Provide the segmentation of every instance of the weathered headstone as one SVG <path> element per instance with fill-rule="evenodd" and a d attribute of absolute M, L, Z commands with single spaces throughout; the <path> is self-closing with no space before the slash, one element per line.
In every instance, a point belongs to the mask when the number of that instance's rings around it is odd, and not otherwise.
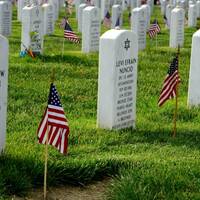
<path fill-rule="evenodd" d="M 199 30 L 193 34 L 192 43 L 191 55 L 190 64 L 190 71 L 189 80 L 188 97 L 188 106 L 200 106 L 200 91 L 199 87 L 200 83 L 200 75 L 199 77 L 200 71 L 200 57 L 199 53 L 200 47 L 200 30 Z"/>
<path fill-rule="evenodd" d="M 177 7 L 173 9 L 171 13 L 170 33 L 170 47 L 175 48 L 179 47 L 178 46 L 178 45 L 183 46 L 184 42 L 184 24 L 185 14 L 184 9 L 181 8 L 181 7 Z"/>
<path fill-rule="evenodd" d="M 5 36 L 9 36 L 11 33 L 12 17 L 12 6 L 10 2 L 8 1 L 0 1 L 0 34 Z"/>
<path fill-rule="evenodd" d="M 139 50 L 145 49 L 146 45 L 146 27 L 147 13 L 145 13 L 146 10 L 140 7 L 141 8 L 136 8 L 132 10 L 131 21 L 131 30 L 135 33 L 136 33 L 138 40 L 138 46 Z"/>
<path fill-rule="evenodd" d="M 87 7 L 87 4 L 80 4 L 79 8 L 78 9 L 78 31 L 81 32 L 82 32 L 82 23 L 83 9 Z"/>
<path fill-rule="evenodd" d="M 195 4 L 191 4 L 190 6 L 189 4 L 188 17 L 188 27 L 196 27 L 197 23 L 197 12 L 196 14 L 197 8 Z"/>
<path fill-rule="evenodd" d="M 43 26 L 42 15 L 42 11 L 40 6 L 27 6 L 23 9 L 22 24 L 22 38 L 21 51 L 24 51 L 26 47 L 27 48 L 31 48 L 34 54 L 41 54 L 43 50 Z"/>
<path fill-rule="evenodd" d="M 53 6 L 50 4 L 43 4 L 42 6 L 43 22 L 44 22 L 43 25 L 43 34 L 45 35 L 49 35 L 53 33 L 54 31 L 54 21 Z"/>
<path fill-rule="evenodd" d="M 97 124 L 98 128 L 111 129 L 120 129 L 130 127 L 135 127 L 136 113 L 136 100 L 137 78 L 138 49 L 137 38 L 136 34 L 130 31 L 126 30 L 118 30 L 112 29 L 103 34 L 100 39 L 99 67 L 98 90 L 98 101 L 97 120 Z"/>
<path fill-rule="evenodd" d="M 149 5 L 151 9 L 150 15 L 151 14 L 153 13 L 154 5 L 154 0 L 147 0 L 147 5 Z"/>
<path fill-rule="evenodd" d="M 3 150 L 5 146 L 6 131 L 6 127 L 7 109 L 7 98 L 8 80 L 8 43 L 7 39 L 0 35 L 0 155 Z"/>
<path fill-rule="evenodd" d="M 112 20 L 111 27 L 111 28 L 115 28 L 116 23 L 119 18 L 120 25 L 119 23 L 119 27 L 123 26 L 122 25 L 122 7 L 119 5 L 113 5 L 112 8 L 112 17 L 111 22 Z"/>
<path fill-rule="evenodd" d="M 18 0 L 17 5 L 18 5 L 17 8 L 18 8 L 17 11 L 17 19 L 20 21 L 22 21 L 22 9 L 26 6 L 30 4 L 30 0 Z"/>
<path fill-rule="evenodd" d="M 50 2 L 47 2 L 53 6 L 54 20 L 55 21 L 58 19 L 59 15 L 59 1 L 57 0 L 47 0 Z"/>
<path fill-rule="evenodd" d="M 103 20 L 106 15 L 107 12 L 109 12 L 110 6 L 110 0 L 102 0 L 101 3 L 101 20 Z"/>
<path fill-rule="evenodd" d="M 99 50 L 99 46 L 100 28 L 100 17 L 99 8 L 90 6 L 88 7 L 86 7 L 83 11 L 83 21 L 84 26 L 82 26 L 82 52 L 86 53 L 98 51 Z"/>

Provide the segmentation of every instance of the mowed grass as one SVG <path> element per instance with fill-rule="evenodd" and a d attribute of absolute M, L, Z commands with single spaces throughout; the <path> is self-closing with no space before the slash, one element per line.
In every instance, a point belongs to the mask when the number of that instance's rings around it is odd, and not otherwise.
<path fill-rule="evenodd" d="M 64 53 L 62 57 L 63 39 L 63 31 L 59 27 L 59 20 L 56 24 L 55 35 L 45 36 L 44 47 L 44 55 L 35 59 L 19 57 L 20 48 L 21 26 L 16 19 L 16 8 L 13 13 L 13 32 L 9 39 L 10 46 L 9 65 L 9 86 L 7 132 L 7 137 L 5 153 L 0 158 L 0 198 L 4 199 L 13 194 L 22 196 L 31 188 L 35 188 L 43 185 L 44 163 L 44 146 L 38 144 L 36 133 L 39 123 L 46 108 L 52 69 L 56 70 L 56 85 L 70 125 L 70 131 L 68 155 L 64 156 L 60 154 L 53 147 L 49 147 L 48 174 L 48 186 L 63 184 L 84 185 L 96 180 L 101 180 L 105 177 L 109 176 L 113 177 L 113 183 L 108 191 L 107 196 L 109 200 L 150 199 L 200 199 L 200 108 L 187 109 L 187 102 L 188 82 L 192 34 L 197 30 L 194 28 L 185 28 L 185 44 L 180 53 L 180 71 L 181 81 L 179 93 L 179 103 L 176 139 L 171 137 L 173 123 L 174 101 L 169 101 L 162 108 L 158 108 L 157 103 L 162 84 L 171 60 L 176 53 L 176 49 L 169 49 L 169 31 L 164 28 L 163 19 L 160 14 L 160 8 L 156 6 L 152 21 L 156 15 L 162 28 L 162 33 L 158 35 L 158 43 L 156 48 L 156 40 L 150 41 L 147 36 L 147 48 L 139 53 L 137 100 L 137 115 L 136 130 L 129 129 L 118 131 L 96 129 L 98 72 L 98 53 L 85 55 L 81 53 L 81 46 L 64 41 Z M 73 29 L 77 30 L 74 13 L 69 20 Z M 123 27 L 129 29 L 127 10 L 124 15 L 125 22 Z M 102 28 L 102 33 L 108 29 Z"/>

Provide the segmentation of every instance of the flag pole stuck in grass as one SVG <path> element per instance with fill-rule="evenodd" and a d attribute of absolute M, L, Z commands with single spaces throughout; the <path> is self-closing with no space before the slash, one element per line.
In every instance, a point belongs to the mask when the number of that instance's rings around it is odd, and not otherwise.
<path fill-rule="evenodd" d="M 180 51 L 180 47 L 178 45 L 178 51 L 176 57 L 174 58 L 173 59 L 168 70 L 167 75 L 165 78 L 163 85 L 158 102 L 159 107 L 163 105 L 166 101 L 170 99 L 175 98 L 175 106 L 174 117 L 173 124 L 174 122 L 173 133 L 173 137 L 177 136 L 176 135 L 176 123 L 177 119 L 178 101 L 178 85 L 180 82 L 180 78 L 178 70 L 178 64 Z"/>
<path fill-rule="evenodd" d="M 176 137 L 177 128 L 176 125 L 177 120 L 178 108 L 178 87 L 180 80 L 179 80 L 176 85 L 175 89 L 176 91 L 175 90 L 176 94 L 175 101 L 175 105 L 174 120 L 174 124 L 173 133 L 173 137 Z M 178 45 L 177 56 L 177 72 L 179 69 L 179 64 L 180 50 L 180 45 Z"/>
<path fill-rule="evenodd" d="M 62 107 L 60 99 L 58 93 L 54 84 L 55 75 L 55 71 L 53 69 L 51 80 L 50 90 L 48 100 L 48 104 L 42 119 L 38 128 L 37 134 L 39 142 L 39 143 L 44 144 L 45 144 L 45 157 L 44 178 L 44 200 L 48 199 L 47 198 L 47 183 L 48 153 L 48 144 L 52 145 L 53 146 L 58 149 L 60 153 L 65 154 L 67 153 L 68 142 L 69 128 L 67 119 L 65 116 L 64 110 Z"/>

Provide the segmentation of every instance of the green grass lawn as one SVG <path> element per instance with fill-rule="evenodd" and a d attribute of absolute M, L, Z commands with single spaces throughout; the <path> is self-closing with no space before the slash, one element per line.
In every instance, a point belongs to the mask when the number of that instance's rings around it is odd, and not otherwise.
<path fill-rule="evenodd" d="M 169 48 L 169 31 L 164 28 L 163 19 L 160 15 L 160 8 L 156 7 L 152 21 L 156 15 L 162 28 L 162 33 L 158 35 L 158 44 L 157 48 L 155 40 L 151 41 L 147 38 L 147 48 L 139 53 L 137 103 L 137 113 L 136 130 L 129 129 L 118 131 L 109 131 L 96 128 L 98 68 L 98 54 L 81 54 L 81 44 L 77 45 L 65 41 L 65 49 L 64 54 L 62 58 L 63 31 L 59 27 L 59 20 L 56 24 L 56 29 L 54 35 L 45 37 L 44 46 L 44 55 L 35 59 L 19 57 L 21 32 L 21 25 L 16 19 L 16 8 L 13 14 L 13 31 L 9 39 L 10 46 L 9 65 L 9 71 L 7 137 L 5 153 L 0 158 L 0 198 L 4 199 L 12 194 L 23 195 L 31 188 L 35 188 L 43 185 L 44 161 L 44 146 L 38 144 L 36 133 L 39 123 L 46 107 L 52 69 L 56 69 L 56 85 L 70 125 L 69 152 L 68 156 L 61 155 L 53 147 L 49 147 L 48 180 L 48 185 L 70 184 L 77 185 L 87 184 L 94 180 L 101 180 L 107 176 L 113 176 L 113 183 L 109 189 L 107 195 L 109 200 L 156 199 L 200 199 L 200 108 L 187 109 L 187 100 L 189 69 L 192 34 L 197 30 L 193 28 L 185 28 L 185 43 L 180 54 L 180 71 L 181 81 L 179 95 L 179 106 L 176 138 L 171 138 L 174 107 L 174 101 L 169 101 L 162 108 L 158 108 L 157 103 L 162 84 L 171 60 L 177 50 Z M 124 28 L 129 28 L 127 10 L 124 15 Z M 70 20 L 73 30 L 77 30 L 74 13 Z M 102 33 L 107 30 L 103 27 Z"/>

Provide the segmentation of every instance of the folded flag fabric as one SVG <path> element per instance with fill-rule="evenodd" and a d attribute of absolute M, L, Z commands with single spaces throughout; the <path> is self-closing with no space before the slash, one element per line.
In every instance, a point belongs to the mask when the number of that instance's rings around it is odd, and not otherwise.
<path fill-rule="evenodd" d="M 68 22 L 67 20 L 66 22 L 64 32 L 64 38 L 65 38 L 70 41 L 74 43 L 80 43 L 80 39 L 79 38 L 73 31 Z"/>
<path fill-rule="evenodd" d="M 51 82 L 49 96 L 48 100 L 48 104 L 42 119 L 38 128 L 37 134 L 39 142 L 39 143 L 44 144 L 48 143 L 48 144 L 53 146 L 58 149 L 60 153 L 65 154 L 67 153 L 68 142 L 69 128 L 67 119 L 65 116 L 64 110 L 61 104 L 60 97 L 59 99 L 58 93 L 54 84 L 52 83 Z"/>
<path fill-rule="evenodd" d="M 154 38 L 161 30 L 161 29 L 156 19 L 155 19 L 151 25 L 148 31 L 149 36 L 150 38 Z"/>
<path fill-rule="evenodd" d="M 159 106 L 161 106 L 169 99 L 176 97 L 177 91 L 177 85 L 180 83 L 180 79 L 178 71 L 178 57 L 176 56 L 172 61 L 168 70 L 167 76 L 165 78 L 162 89 L 160 95 L 158 103 Z"/>

